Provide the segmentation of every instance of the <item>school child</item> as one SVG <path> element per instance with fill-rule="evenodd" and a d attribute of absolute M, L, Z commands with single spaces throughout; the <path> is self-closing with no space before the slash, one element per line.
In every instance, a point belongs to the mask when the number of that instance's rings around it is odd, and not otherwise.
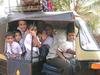
<path fill-rule="evenodd" d="M 53 37 L 53 27 L 48 25 L 49 26 L 46 26 L 45 30 L 48 36 Z"/>
<path fill-rule="evenodd" d="M 22 42 L 23 44 L 22 39 L 22 35 L 20 31 L 18 30 L 14 31 L 14 33 L 15 41 L 18 42 L 22 49 L 23 46 Z"/>
<path fill-rule="evenodd" d="M 27 33 L 27 22 L 24 20 L 20 20 L 18 21 L 18 25 L 17 29 L 21 32 L 22 36 L 22 37 L 24 40 Z"/>
<path fill-rule="evenodd" d="M 37 37 L 38 37 L 41 42 L 42 40 L 42 31 L 39 31 L 38 29 L 37 33 Z"/>
<path fill-rule="evenodd" d="M 67 31 L 65 35 L 64 33 L 65 39 L 56 43 L 58 43 L 58 44 L 56 48 L 54 46 L 54 49 L 50 49 L 47 57 L 47 64 L 53 65 L 55 67 L 59 70 L 61 70 L 61 74 L 64 75 L 73 75 L 75 71 L 75 67 L 77 66 L 75 58 L 76 53 L 75 48 L 75 41 L 76 35 L 74 29 L 74 25 L 72 26 L 73 25 L 68 25 Z"/>
<path fill-rule="evenodd" d="M 18 42 L 21 47 L 22 51 L 22 56 L 24 56 L 26 52 L 24 45 L 24 43 L 22 39 L 22 35 L 20 31 L 18 30 L 14 31 L 14 33 L 15 41 Z"/>
<path fill-rule="evenodd" d="M 11 32 L 7 32 L 5 36 L 5 55 L 6 55 L 8 59 L 21 59 L 22 50 L 20 46 L 17 42 L 14 41 L 14 34 Z"/>
<path fill-rule="evenodd" d="M 42 34 L 42 38 L 41 36 L 42 40 L 42 45 L 47 45 L 49 49 L 52 45 L 53 41 L 53 37 L 49 36 L 46 31 L 43 31 Z"/>
<path fill-rule="evenodd" d="M 75 49 L 75 41 L 76 35 L 74 31 L 69 31 L 71 32 L 67 32 L 67 38 L 66 42 L 62 42 L 57 51 L 57 53 L 59 57 L 59 59 L 63 60 L 65 63 L 66 61 L 66 65 L 70 65 L 72 66 L 68 69 L 72 69 L 72 73 L 76 72 L 75 69 L 76 71 L 75 67 L 78 67 L 78 64 L 76 60 L 75 59 L 76 52 Z M 65 70 L 67 71 L 66 68 Z M 64 64 L 64 63 L 63 62 L 63 64 Z"/>
<path fill-rule="evenodd" d="M 41 47 L 39 48 L 40 56 L 39 54 L 40 67 L 41 71 L 43 67 L 43 65 L 46 61 L 46 57 L 49 51 L 49 48 L 52 46 L 53 42 L 53 37 L 49 36 L 46 31 L 42 31 L 41 38 Z"/>
<path fill-rule="evenodd" d="M 30 25 L 29 28 L 29 32 L 26 37 L 24 43 L 26 50 L 25 60 L 31 61 L 32 63 L 32 67 L 34 67 L 32 70 L 32 71 L 34 74 L 35 75 L 41 75 L 40 70 L 39 56 L 39 48 L 41 45 L 39 39 L 36 34 L 37 33 L 37 29 L 36 26 L 34 26 Z"/>
<path fill-rule="evenodd" d="M 24 44 L 26 49 L 26 53 L 25 58 L 27 60 L 32 60 L 34 62 L 38 62 L 39 51 L 40 43 L 40 42 L 36 34 L 37 33 L 37 29 L 36 26 L 30 25 L 28 29 L 29 31 L 29 32 L 26 36 L 25 41 L 24 39 Z"/>
<path fill-rule="evenodd" d="M 24 57 L 26 53 L 26 50 L 24 45 L 24 41 L 26 37 L 26 36 L 28 33 L 28 25 L 26 21 L 24 20 L 19 20 L 18 23 L 17 31 L 18 30 L 21 32 L 22 38 L 21 40 L 23 48 L 22 50 L 23 50 L 22 56 Z"/>

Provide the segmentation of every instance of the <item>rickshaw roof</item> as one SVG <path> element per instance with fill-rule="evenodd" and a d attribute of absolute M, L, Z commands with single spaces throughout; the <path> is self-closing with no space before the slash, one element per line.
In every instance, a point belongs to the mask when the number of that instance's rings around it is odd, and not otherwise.
<path fill-rule="evenodd" d="M 35 12 L 31 13 L 33 12 L 29 13 L 13 13 L 8 15 L 8 20 L 9 22 L 19 20 L 41 20 L 54 21 L 74 21 L 74 15 L 75 17 L 74 13 L 69 11 L 70 12 Z"/>

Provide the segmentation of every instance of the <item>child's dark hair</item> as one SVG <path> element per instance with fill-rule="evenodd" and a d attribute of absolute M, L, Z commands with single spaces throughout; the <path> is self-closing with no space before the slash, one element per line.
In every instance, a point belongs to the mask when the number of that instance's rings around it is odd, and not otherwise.
<path fill-rule="evenodd" d="M 66 31 L 67 36 L 69 33 L 76 33 L 73 31 Z"/>
<path fill-rule="evenodd" d="M 37 27 L 34 25 L 29 25 L 28 28 L 29 29 L 37 30 Z"/>
<path fill-rule="evenodd" d="M 14 37 L 16 33 L 19 33 L 22 37 L 22 34 L 20 30 L 16 30 L 15 32 L 14 30 Z"/>
<path fill-rule="evenodd" d="M 52 29 L 53 31 L 53 29 L 52 25 L 48 25 L 44 28 L 47 29 Z"/>
<path fill-rule="evenodd" d="M 66 33 L 68 36 L 68 33 L 75 33 L 74 24 L 74 22 L 71 22 L 70 24 L 69 22 L 66 28 Z"/>
<path fill-rule="evenodd" d="M 18 26 L 20 21 L 24 21 L 26 24 L 27 26 L 27 21 L 25 20 L 18 20 Z"/>
<path fill-rule="evenodd" d="M 42 30 L 38 30 L 37 32 L 37 36 L 39 34 L 42 34 Z"/>
<path fill-rule="evenodd" d="M 5 35 L 5 39 L 7 36 L 11 36 L 14 37 L 14 33 L 12 32 L 6 32 Z"/>

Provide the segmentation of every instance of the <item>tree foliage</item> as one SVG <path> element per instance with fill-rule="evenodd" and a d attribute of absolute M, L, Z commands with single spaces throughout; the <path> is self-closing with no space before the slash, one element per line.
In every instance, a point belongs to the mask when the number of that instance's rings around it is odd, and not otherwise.
<path fill-rule="evenodd" d="M 3 3 L 3 0 L 0 0 L 0 4 Z"/>
<path fill-rule="evenodd" d="M 57 9 L 54 11 L 66 11 L 71 10 L 70 5 L 72 4 L 74 7 L 73 6 L 74 10 L 75 11 L 86 21 L 87 21 L 94 31 L 95 29 L 96 31 L 97 26 L 100 21 L 99 18 L 100 20 L 100 0 L 52 0 L 54 3 L 54 7 Z"/>
<path fill-rule="evenodd" d="M 68 10 L 66 11 L 70 10 L 70 0 L 52 0 L 54 7 L 54 11 L 63 11 Z"/>

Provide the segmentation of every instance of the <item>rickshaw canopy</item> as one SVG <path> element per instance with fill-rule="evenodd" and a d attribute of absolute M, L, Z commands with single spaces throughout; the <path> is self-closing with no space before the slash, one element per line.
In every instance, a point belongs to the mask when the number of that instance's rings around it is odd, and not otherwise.
<path fill-rule="evenodd" d="M 8 20 L 9 22 L 23 19 L 26 20 L 43 20 L 47 21 L 45 20 L 50 21 L 74 21 L 75 20 L 74 17 L 75 17 L 74 13 L 69 11 L 70 12 L 37 12 L 31 13 L 33 12 L 29 13 L 13 13 L 8 15 L 9 20 L 8 18 Z"/>

